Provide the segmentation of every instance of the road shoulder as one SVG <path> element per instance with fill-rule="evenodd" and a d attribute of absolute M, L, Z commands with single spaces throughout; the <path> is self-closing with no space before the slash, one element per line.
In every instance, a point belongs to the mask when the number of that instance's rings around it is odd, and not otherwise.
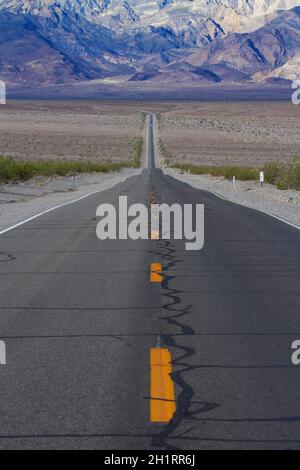
<path fill-rule="evenodd" d="M 139 174 L 141 170 L 128 169 L 115 173 L 103 174 L 81 175 L 76 178 L 75 183 L 70 177 L 54 178 L 43 181 L 34 180 L 24 183 L 2 186 L 0 189 L 0 233 L 15 225 L 52 209 L 56 207 L 79 199 L 98 192 L 104 191 L 132 176 Z"/>
<path fill-rule="evenodd" d="M 218 178 L 202 175 L 194 175 L 183 173 L 178 170 L 169 168 L 164 168 L 164 173 L 180 181 L 188 184 L 194 188 L 210 192 L 224 199 L 234 203 L 266 213 L 292 225 L 300 229 L 300 192 L 291 190 L 285 191 L 279 190 L 273 186 L 266 184 L 262 189 L 258 182 L 237 182 L 236 190 L 234 190 L 231 182 L 222 178 Z"/>

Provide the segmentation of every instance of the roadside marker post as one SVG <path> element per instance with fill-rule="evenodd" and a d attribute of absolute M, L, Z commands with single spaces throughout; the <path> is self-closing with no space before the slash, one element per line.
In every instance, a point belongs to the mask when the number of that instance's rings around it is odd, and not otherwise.
<path fill-rule="evenodd" d="M 265 180 L 265 176 L 263 171 L 261 171 L 260 174 L 260 184 L 262 188 L 264 185 Z"/>
<path fill-rule="evenodd" d="M 236 191 L 236 178 L 237 177 L 233 176 L 232 185 L 233 183 L 233 190 Z"/>
<path fill-rule="evenodd" d="M 72 177 L 72 191 L 75 191 L 76 189 L 76 177 L 74 174 Z"/>
<path fill-rule="evenodd" d="M 0 343 L 0 365 L 6 365 L 6 346 L 5 342 L 1 340 Z"/>

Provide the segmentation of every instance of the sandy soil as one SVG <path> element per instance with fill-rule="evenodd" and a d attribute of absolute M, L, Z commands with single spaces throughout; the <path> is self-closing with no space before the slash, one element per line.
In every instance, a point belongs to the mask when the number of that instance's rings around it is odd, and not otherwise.
<path fill-rule="evenodd" d="M 287 161 L 296 155 L 300 155 L 300 106 L 295 106 L 288 102 L 192 102 L 179 103 L 177 105 L 161 111 L 159 116 L 160 126 L 160 137 L 167 150 L 173 155 L 175 161 L 179 163 L 208 164 L 232 164 L 259 166 L 266 161 L 276 160 L 281 161 Z"/>
<path fill-rule="evenodd" d="M 135 139 L 141 136 L 144 126 L 142 113 L 137 111 L 134 106 L 129 104 L 86 101 L 54 101 L 50 102 L 44 101 L 13 101 L 0 108 L 0 155 L 11 156 L 20 159 L 41 159 L 82 160 L 86 159 L 99 162 L 110 161 L 116 162 L 130 160 L 134 158 Z"/>
<path fill-rule="evenodd" d="M 87 159 L 95 161 L 110 161 L 131 160 L 134 154 L 134 140 L 143 133 L 143 112 L 149 111 L 157 114 L 159 120 L 160 138 L 176 162 L 200 164 L 234 164 L 259 166 L 266 161 L 276 160 L 286 161 L 295 155 L 300 155 L 300 106 L 294 106 L 290 102 L 258 101 L 246 102 L 174 101 L 13 101 L 0 108 L 0 155 L 8 155 L 24 159 Z"/>

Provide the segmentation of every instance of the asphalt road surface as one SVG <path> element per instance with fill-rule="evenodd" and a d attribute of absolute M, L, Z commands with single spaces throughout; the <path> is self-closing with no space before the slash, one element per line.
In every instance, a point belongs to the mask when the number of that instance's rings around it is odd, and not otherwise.
<path fill-rule="evenodd" d="M 264 214 L 226 202 L 209 193 L 197 190 L 164 175 L 162 171 L 154 168 L 152 118 L 149 120 L 149 168 L 111 189 L 45 215 L 0 236 L 0 337 L 7 347 L 7 364 L 0 367 L 0 449 L 47 449 L 253 449 L 300 449 L 300 369 L 291 363 L 291 343 L 300 336 L 300 232 Z M 199 252 L 185 251 L 184 241 L 127 240 L 101 241 L 96 237 L 96 208 L 101 202 L 117 204 L 119 195 L 127 195 L 130 203 L 205 203 L 205 248 Z M 176 410 L 172 421 L 160 423 L 151 421 L 150 367 L 149 354 L 154 347 L 168 350 L 172 358 L 172 382 L 175 386 Z M 162 282 L 150 282 L 149 272 L 151 263 L 161 263 L 163 269 Z"/>

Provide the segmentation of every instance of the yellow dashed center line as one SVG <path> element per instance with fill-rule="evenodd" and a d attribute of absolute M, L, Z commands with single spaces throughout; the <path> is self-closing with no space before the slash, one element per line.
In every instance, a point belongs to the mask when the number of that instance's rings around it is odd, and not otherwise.
<path fill-rule="evenodd" d="M 164 423 L 169 422 L 175 414 L 176 407 L 174 383 L 171 377 L 172 370 L 171 359 L 171 354 L 168 349 L 152 348 L 150 351 L 151 388 L 150 393 L 150 418 L 151 422 Z"/>
<path fill-rule="evenodd" d="M 163 269 L 161 263 L 152 263 L 150 267 L 150 281 L 154 283 L 158 283 L 163 281 Z"/>

